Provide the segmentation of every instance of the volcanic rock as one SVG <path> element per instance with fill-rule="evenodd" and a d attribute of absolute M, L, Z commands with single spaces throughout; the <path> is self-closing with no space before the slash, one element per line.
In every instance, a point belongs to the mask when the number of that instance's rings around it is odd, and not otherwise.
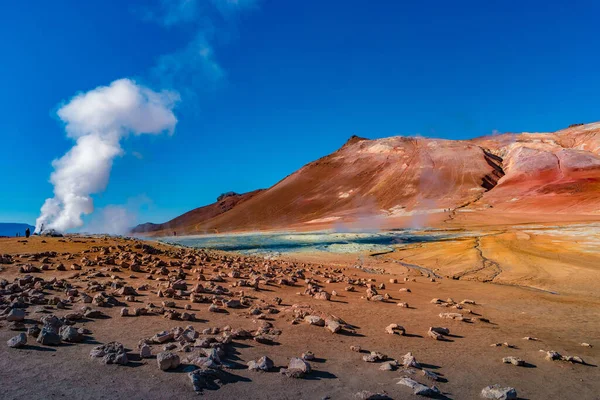
<path fill-rule="evenodd" d="M 90 353 L 90 356 L 94 358 L 101 358 L 105 364 L 111 364 L 126 365 L 128 362 L 128 357 L 124 347 L 121 343 L 117 342 L 109 342 L 109 343 L 102 345 L 94 347 Z"/>
<path fill-rule="evenodd" d="M 201 368 L 188 373 L 188 377 L 189 377 L 192 384 L 193 388 L 196 393 L 202 393 L 204 389 L 217 389 L 219 386 L 215 384 L 215 380 L 218 379 L 219 375 L 218 371 L 214 369 L 208 368 Z"/>
<path fill-rule="evenodd" d="M 415 357 L 413 356 L 411 352 L 410 352 L 403 356 L 402 361 L 402 365 L 407 368 L 419 368 L 421 367 L 419 363 L 417 362 Z"/>
<path fill-rule="evenodd" d="M 400 379 L 397 384 L 403 385 L 408 387 L 412 389 L 414 394 L 428 397 L 432 397 L 436 396 L 440 394 L 440 392 L 438 388 L 434 386 L 433 387 L 429 387 L 418 382 L 410 378 L 405 377 Z"/>
<path fill-rule="evenodd" d="M 513 399 L 517 399 L 517 393 L 515 389 L 511 387 L 503 387 L 497 384 L 488 386 L 483 389 L 481 393 L 481 397 L 487 399 L 504 400 Z"/>
<path fill-rule="evenodd" d="M 37 342 L 43 345 L 53 346 L 57 346 L 61 344 L 61 338 L 54 328 L 50 326 L 45 325 L 41 330 L 37 338 Z"/>
<path fill-rule="evenodd" d="M 25 333 L 21 333 L 16 336 L 13 337 L 7 341 L 7 345 L 12 348 L 18 348 L 24 346 L 27 342 L 27 336 Z"/>
<path fill-rule="evenodd" d="M 140 358 L 148 358 L 152 357 L 151 347 L 145 344 L 143 344 L 140 348 Z"/>
<path fill-rule="evenodd" d="M 304 318 L 305 322 L 306 322 L 311 325 L 321 326 L 325 326 L 325 322 L 321 317 L 314 315 L 309 315 Z"/>
<path fill-rule="evenodd" d="M 338 333 L 342 328 L 341 324 L 335 320 L 330 318 L 329 318 L 325 321 L 325 325 L 328 330 L 332 333 Z"/>
<path fill-rule="evenodd" d="M 405 331 L 404 327 L 394 323 L 389 325 L 385 328 L 386 333 L 391 334 L 405 335 Z"/>
<path fill-rule="evenodd" d="M 6 318 L 7 321 L 12 322 L 19 322 L 24 320 L 25 316 L 26 315 L 24 310 L 19 308 L 13 308 L 8 314 Z"/>
<path fill-rule="evenodd" d="M 289 360 L 288 369 L 281 369 L 281 373 L 289 377 L 296 378 L 302 378 L 307 374 L 311 372 L 311 368 L 309 364 L 301 358 L 295 357 Z"/>
<path fill-rule="evenodd" d="M 269 358 L 265 356 L 262 357 L 255 361 L 250 361 L 247 363 L 248 367 L 249 370 L 256 371 L 268 371 L 274 367 L 273 361 Z"/>
<path fill-rule="evenodd" d="M 177 368 L 180 364 L 180 359 L 178 355 L 169 351 L 165 351 L 158 354 L 156 358 L 159 368 L 164 371 Z"/>
<path fill-rule="evenodd" d="M 522 359 L 512 356 L 507 356 L 509 357 L 504 357 L 502 360 L 503 363 L 511 364 L 517 366 L 521 366 L 525 365 L 525 363 Z"/>
<path fill-rule="evenodd" d="M 59 329 L 59 334 L 62 340 L 66 342 L 81 342 L 83 339 L 83 335 L 81 335 L 77 329 L 71 326 L 64 326 Z"/>

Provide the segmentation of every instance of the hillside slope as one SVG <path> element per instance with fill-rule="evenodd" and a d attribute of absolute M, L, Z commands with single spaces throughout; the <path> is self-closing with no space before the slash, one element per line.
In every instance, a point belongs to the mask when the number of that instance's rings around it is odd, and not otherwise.
<path fill-rule="evenodd" d="M 220 196 L 215 203 L 205 206 L 197 208 L 171 220 L 161 224 L 147 223 L 139 225 L 130 231 L 134 234 L 150 234 L 171 235 L 175 232 L 186 233 L 219 233 L 216 229 L 210 230 L 204 229 L 202 223 L 221 214 L 229 211 L 238 205 L 246 201 L 262 191 L 261 189 L 255 191 L 242 194 L 232 193 Z"/>
<path fill-rule="evenodd" d="M 220 232 L 286 228 L 305 230 L 336 226 L 347 228 L 372 228 L 434 225 L 458 222 L 457 216 L 507 213 L 522 214 L 522 221 L 536 221 L 537 215 L 569 215 L 579 214 L 600 217 L 600 123 L 576 126 L 552 133 L 501 134 L 460 141 L 406 137 L 395 137 L 373 140 L 353 137 L 336 152 L 308 164 L 267 190 L 253 192 L 225 207 L 218 202 L 183 215 L 166 224 L 141 226 L 135 230 L 157 235 L 175 226 L 183 227 L 182 233 Z"/>
<path fill-rule="evenodd" d="M 500 180 L 494 190 L 484 195 L 479 203 L 491 204 L 497 211 L 549 213 L 597 214 L 600 210 L 600 123 L 573 127 L 553 133 L 548 133 L 500 135 L 496 137 L 475 139 L 474 142 L 487 147 L 495 154 L 503 159 L 505 176 Z"/>

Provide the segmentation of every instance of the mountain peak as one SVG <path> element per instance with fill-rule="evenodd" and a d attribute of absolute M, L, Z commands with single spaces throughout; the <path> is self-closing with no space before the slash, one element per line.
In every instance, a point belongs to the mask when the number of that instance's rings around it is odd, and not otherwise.
<path fill-rule="evenodd" d="M 423 139 L 398 136 L 373 140 L 352 135 L 342 149 L 304 166 L 268 189 L 241 195 L 229 194 L 216 203 L 193 211 L 157 227 L 147 226 L 155 235 L 165 234 L 164 228 L 175 227 L 189 233 L 240 231 L 280 229 L 316 230 L 351 224 L 377 224 L 376 228 L 385 227 L 427 226 L 452 222 L 456 219 L 482 218 L 489 219 L 491 215 L 518 215 L 522 222 L 535 221 L 536 215 L 587 215 L 598 213 L 600 204 L 600 124 L 596 123 L 577 126 L 552 133 L 529 133 L 494 135 L 467 140 Z"/>
<path fill-rule="evenodd" d="M 370 139 L 357 136 L 358 135 L 352 135 L 345 143 L 342 147 L 345 147 L 354 144 L 358 142 L 365 141 L 369 141 Z"/>

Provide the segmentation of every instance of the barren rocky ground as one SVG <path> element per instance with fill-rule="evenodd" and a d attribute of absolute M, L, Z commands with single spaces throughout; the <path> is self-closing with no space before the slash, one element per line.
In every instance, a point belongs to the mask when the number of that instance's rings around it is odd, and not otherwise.
<path fill-rule="evenodd" d="M 197 393 L 213 399 L 352 399 L 381 398 L 408 399 L 423 396 L 454 399 L 497 398 L 546 399 L 557 398 L 599 399 L 597 338 L 600 331 L 600 303 L 595 276 L 596 255 L 581 242 L 558 243 L 555 236 L 514 230 L 507 232 L 485 232 L 471 239 L 403 248 L 386 255 L 362 258 L 358 266 L 354 255 L 295 254 L 275 260 L 167 246 L 139 240 L 91 237 L 0 239 L 0 349 L 0 397 L 10 399 L 53 398 L 191 398 Z"/>

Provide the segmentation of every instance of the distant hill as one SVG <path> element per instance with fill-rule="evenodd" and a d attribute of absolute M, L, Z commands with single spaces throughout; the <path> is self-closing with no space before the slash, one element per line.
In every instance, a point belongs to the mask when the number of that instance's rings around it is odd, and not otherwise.
<path fill-rule="evenodd" d="M 211 227 L 211 229 L 203 229 L 201 226 L 204 222 L 227 212 L 257 195 L 263 190 L 257 190 L 252 192 L 241 194 L 230 192 L 224 193 L 218 197 L 217 202 L 207 206 L 197 208 L 178 217 L 170 221 L 161 224 L 147 223 L 139 225 L 130 232 L 136 234 L 153 234 L 172 235 L 174 230 L 179 234 L 203 232 L 204 233 L 219 233 L 218 229 Z"/>
<path fill-rule="evenodd" d="M 0 223 L 0 236 L 7 236 L 14 237 L 18 232 L 21 236 L 25 236 L 25 231 L 28 227 L 33 235 L 35 227 L 27 224 L 19 223 Z"/>

